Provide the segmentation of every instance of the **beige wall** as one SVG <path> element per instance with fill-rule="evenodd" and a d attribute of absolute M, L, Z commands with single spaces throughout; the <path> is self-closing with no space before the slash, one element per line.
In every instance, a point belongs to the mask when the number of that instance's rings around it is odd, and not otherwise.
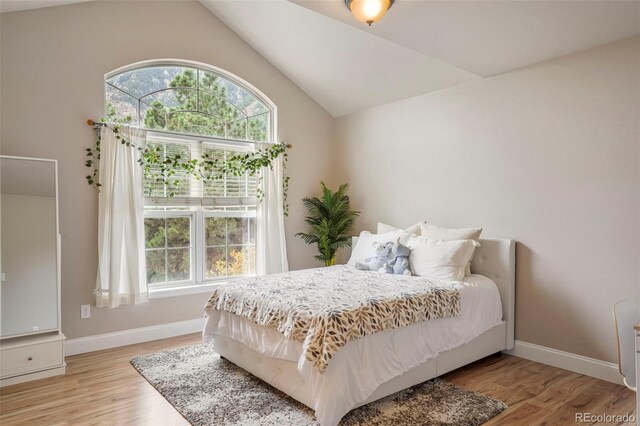
<path fill-rule="evenodd" d="M 89 118 L 97 119 L 103 115 L 103 77 L 105 73 L 128 64 L 147 59 L 172 58 L 200 61 L 222 68 L 246 80 L 264 92 L 278 107 L 279 138 L 294 144 L 289 163 L 291 214 L 286 221 L 290 264 L 293 269 L 318 265 L 313 259 L 313 250 L 292 235 L 304 227 L 301 197 L 318 191 L 318 181 L 323 178 L 331 182 L 328 144 L 332 141 L 333 119 L 318 105 L 231 31 L 208 10 L 196 2 L 95 2 L 5 14 L 1 14 L 1 153 L 9 155 L 55 158 L 59 161 L 60 187 L 60 222 L 62 235 L 62 330 L 70 338 L 201 317 L 207 294 L 154 300 L 144 305 L 114 309 L 93 309 L 91 319 L 80 320 L 80 304 L 93 303 L 92 291 L 95 285 L 97 253 L 97 194 L 85 183 L 84 148 L 93 144 L 93 132 L 84 122 Z"/>
<path fill-rule="evenodd" d="M 516 339 L 612 362 L 616 361 L 611 307 L 618 299 L 640 299 L 640 37 L 500 75 L 450 90 L 379 107 L 336 120 L 337 157 L 343 157 L 338 177 L 352 184 L 354 205 L 364 212 L 359 227 L 372 229 L 378 220 L 403 227 L 424 219 L 450 227 L 483 226 L 485 236 L 506 237 L 518 240 Z"/>

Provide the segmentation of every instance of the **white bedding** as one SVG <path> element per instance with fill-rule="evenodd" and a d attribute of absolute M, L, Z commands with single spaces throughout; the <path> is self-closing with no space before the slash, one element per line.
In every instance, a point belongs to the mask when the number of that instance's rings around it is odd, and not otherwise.
<path fill-rule="evenodd" d="M 334 425 L 350 410 L 365 400 L 383 383 L 446 351 L 467 343 L 491 328 L 502 323 L 502 307 L 499 292 L 494 282 L 481 275 L 470 275 L 465 277 L 463 283 L 451 284 L 459 288 L 461 300 L 461 316 L 431 320 L 396 329 L 379 332 L 349 343 L 334 356 L 325 372 L 321 373 L 302 355 L 302 344 L 287 339 L 277 331 L 260 326 L 244 318 L 227 312 L 214 310 L 209 311 L 203 334 L 204 344 L 209 344 L 217 334 L 233 339 L 266 356 L 296 362 L 298 370 L 309 387 L 317 419 L 323 425 Z"/>

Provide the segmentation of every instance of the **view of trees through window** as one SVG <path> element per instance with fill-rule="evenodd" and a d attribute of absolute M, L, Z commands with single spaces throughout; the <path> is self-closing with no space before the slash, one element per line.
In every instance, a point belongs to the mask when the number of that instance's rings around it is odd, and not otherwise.
<path fill-rule="evenodd" d="M 251 141 L 268 141 L 270 109 L 247 90 L 228 80 L 214 73 L 200 69 L 183 67 L 147 67 L 123 73 L 107 79 L 105 85 L 107 118 L 116 121 L 129 123 L 150 129 Z"/>
<path fill-rule="evenodd" d="M 208 280 L 224 277 L 250 275 L 255 275 L 255 217 L 206 217 L 204 221 L 205 225 L 205 253 L 204 278 Z M 145 217 L 146 264 L 148 284 L 179 281 L 187 281 L 191 279 L 192 233 L 190 216 L 163 217 Z"/>
<path fill-rule="evenodd" d="M 169 217 L 165 218 L 147 217 L 145 223 L 147 278 L 148 283 L 155 283 L 190 280 L 191 276 L 191 217 Z"/>
<path fill-rule="evenodd" d="M 251 275 L 255 274 L 255 218 L 224 218 L 210 217 L 205 219 L 206 231 L 206 259 L 205 272 L 208 279 L 224 276 Z"/>
<path fill-rule="evenodd" d="M 175 176 L 181 184 L 176 197 L 219 199 L 225 199 L 224 208 L 212 212 L 199 207 L 178 206 L 174 203 L 164 205 L 162 201 L 168 192 L 151 179 L 145 180 L 145 197 L 152 197 L 158 208 L 148 207 L 145 211 L 146 266 L 148 284 L 161 284 L 215 280 L 220 278 L 256 274 L 256 236 L 255 205 L 247 205 L 246 200 L 256 196 L 256 177 L 242 176 L 231 176 L 219 182 L 212 182 L 199 190 L 199 195 L 193 193 L 189 176 Z M 207 69 L 189 66 L 148 66 L 120 73 L 105 80 L 106 117 L 109 121 L 134 125 L 151 130 L 168 131 L 173 133 L 245 141 L 270 141 L 271 109 L 250 91 L 226 77 Z M 193 141 L 180 142 L 179 138 L 168 141 L 151 139 L 147 142 L 149 146 L 161 146 L 164 156 L 179 152 L 184 159 L 193 158 Z M 201 151 L 222 158 L 229 152 L 229 145 L 224 149 L 209 141 L 199 146 Z M 228 201 L 233 199 L 242 200 L 237 206 Z"/>

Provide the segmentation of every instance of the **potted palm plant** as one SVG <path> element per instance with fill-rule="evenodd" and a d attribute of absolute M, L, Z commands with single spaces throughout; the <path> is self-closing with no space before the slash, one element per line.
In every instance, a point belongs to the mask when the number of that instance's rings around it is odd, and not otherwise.
<path fill-rule="evenodd" d="M 308 244 L 316 244 L 319 252 L 315 259 L 322 262 L 327 266 L 331 266 L 335 264 L 336 253 L 339 248 L 351 246 L 351 238 L 350 231 L 360 212 L 350 209 L 350 199 L 346 194 L 349 184 L 342 184 L 335 193 L 322 182 L 322 198 L 312 197 L 303 197 L 303 202 L 307 208 L 309 213 L 305 220 L 312 229 L 309 233 L 300 232 L 295 235 L 300 237 Z"/>

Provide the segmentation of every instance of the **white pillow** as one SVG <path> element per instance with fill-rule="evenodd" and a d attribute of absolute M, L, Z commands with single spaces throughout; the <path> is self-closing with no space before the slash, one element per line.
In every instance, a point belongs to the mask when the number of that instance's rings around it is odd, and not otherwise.
<path fill-rule="evenodd" d="M 461 228 L 453 229 L 441 227 L 430 223 L 420 223 L 421 235 L 431 239 L 450 241 L 453 240 L 464 240 L 469 239 L 478 241 L 483 228 Z"/>
<path fill-rule="evenodd" d="M 463 279 L 465 275 L 465 269 L 472 257 L 476 247 L 480 244 L 473 240 L 456 240 L 452 241 L 436 240 L 414 235 L 410 239 L 408 245 L 412 250 L 409 259 L 413 274 L 443 281 L 459 281 Z"/>
<path fill-rule="evenodd" d="M 456 240 L 474 240 L 479 242 L 480 235 L 482 231 L 482 228 L 463 228 L 451 229 L 442 227 L 428 223 L 421 223 L 420 226 L 422 236 L 432 239 L 449 241 Z M 472 259 L 471 258 L 465 270 L 466 276 L 471 274 L 470 264 Z"/>
<path fill-rule="evenodd" d="M 396 231 L 401 230 L 401 228 L 399 228 L 379 222 L 378 221 L 377 229 L 377 233 L 379 234 Z M 406 232 L 412 234 L 421 235 L 421 230 L 420 226 L 427 222 L 419 222 L 403 230 Z"/>
<path fill-rule="evenodd" d="M 355 266 L 356 262 L 362 262 L 367 258 L 375 256 L 375 251 L 374 244 L 377 243 L 396 242 L 400 237 L 400 242 L 406 245 L 408 242 L 411 235 L 403 230 L 398 230 L 390 232 L 378 234 L 373 234 L 368 231 L 362 231 L 359 236 L 357 243 L 352 249 L 352 254 L 346 265 Z"/>

